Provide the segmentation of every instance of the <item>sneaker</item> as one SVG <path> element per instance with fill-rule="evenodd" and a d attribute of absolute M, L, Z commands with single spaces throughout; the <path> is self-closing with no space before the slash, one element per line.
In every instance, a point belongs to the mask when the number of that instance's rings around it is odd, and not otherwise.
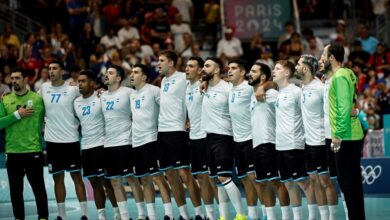
<path fill-rule="evenodd" d="M 82 220 L 88 220 L 88 218 L 84 215 L 79 219 Z"/>
<path fill-rule="evenodd" d="M 54 219 L 57 220 L 62 220 L 62 217 L 58 216 Z"/>
<path fill-rule="evenodd" d="M 235 220 L 248 220 L 247 216 L 243 215 L 237 214 L 235 218 Z"/>
<path fill-rule="evenodd" d="M 199 215 L 198 215 L 196 216 L 195 216 L 194 220 L 205 220 L 205 218 L 204 218 Z"/>
<path fill-rule="evenodd" d="M 165 215 L 163 219 L 164 220 L 174 220 L 174 218 L 172 219 L 167 215 Z"/>
<path fill-rule="evenodd" d="M 224 220 L 226 219 L 222 216 L 217 220 Z"/>

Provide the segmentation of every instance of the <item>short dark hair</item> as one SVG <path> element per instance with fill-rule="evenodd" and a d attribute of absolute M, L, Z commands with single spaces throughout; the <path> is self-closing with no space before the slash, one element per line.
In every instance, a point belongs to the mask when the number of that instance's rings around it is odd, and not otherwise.
<path fill-rule="evenodd" d="M 271 68 L 266 64 L 260 62 L 256 62 L 252 65 L 256 65 L 260 67 L 260 69 L 261 73 L 265 75 L 266 77 L 267 82 L 269 79 L 270 81 L 271 75 Z"/>
<path fill-rule="evenodd" d="M 335 57 L 336 61 L 342 63 L 344 59 L 344 55 L 345 51 L 344 52 L 344 47 L 336 43 L 331 43 L 329 47 L 328 48 L 328 56 L 334 55 L 333 56 Z"/>
<path fill-rule="evenodd" d="M 49 66 L 51 64 L 58 64 L 62 70 L 65 70 L 65 67 L 63 62 L 58 60 L 53 60 L 49 62 Z"/>
<path fill-rule="evenodd" d="M 87 78 L 91 80 L 96 82 L 97 81 L 97 77 L 95 73 L 92 70 L 88 69 L 85 70 L 86 69 L 81 70 L 79 73 L 80 75 L 84 75 L 88 77 Z"/>
<path fill-rule="evenodd" d="M 140 64 L 136 64 L 132 67 L 135 68 L 137 67 L 141 69 L 143 76 L 144 74 L 147 78 L 146 79 L 146 81 L 149 80 L 151 73 L 149 72 L 151 72 L 148 66 L 143 64 L 142 64 L 138 63 Z"/>
<path fill-rule="evenodd" d="M 12 73 L 16 72 L 20 72 L 22 74 L 23 78 L 28 77 L 28 75 L 29 75 L 27 70 L 23 68 L 19 67 L 16 67 L 12 69 Z"/>
<path fill-rule="evenodd" d="M 222 72 L 224 67 L 222 62 L 219 58 L 213 57 L 207 57 L 205 60 L 205 61 L 210 60 L 217 64 L 217 65 L 220 69 L 220 72 Z"/>
<path fill-rule="evenodd" d="M 160 57 L 162 55 L 167 57 L 169 59 L 167 60 L 173 61 L 174 66 L 176 65 L 178 58 L 177 54 L 175 54 L 177 53 L 171 50 L 164 50 L 159 53 Z"/>
<path fill-rule="evenodd" d="M 240 69 L 241 70 L 246 71 L 246 66 L 247 64 L 245 60 L 239 59 L 234 59 L 229 61 L 228 60 L 228 64 L 234 63 L 238 64 L 238 65 Z"/>
<path fill-rule="evenodd" d="M 300 58 L 302 58 L 302 62 L 308 66 L 310 70 L 312 75 L 315 75 L 317 72 L 319 65 L 317 58 L 316 58 L 313 56 L 308 54 L 304 54 L 303 56 L 302 54 Z"/>
<path fill-rule="evenodd" d="M 285 60 L 280 60 L 278 61 L 274 64 L 279 64 L 283 66 L 283 67 L 288 69 L 289 70 L 290 74 L 289 78 L 293 77 L 295 71 L 295 67 L 293 63 L 291 61 Z"/>
<path fill-rule="evenodd" d="M 204 60 L 200 57 L 191 57 L 187 60 L 192 60 L 197 61 L 199 67 L 202 68 L 203 68 L 204 64 Z"/>
<path fill-rule="evenodd" d="M 112 68 L 116 69 L 117 73 L 117 76 L 118 74 L 121 78 L 120 82 L 122 82 L 122 80 L 123 80 L 125 76 L 125 72 L 123 68 L 121 66 L 113 64 L 110 64 L 108 68 Z"/>

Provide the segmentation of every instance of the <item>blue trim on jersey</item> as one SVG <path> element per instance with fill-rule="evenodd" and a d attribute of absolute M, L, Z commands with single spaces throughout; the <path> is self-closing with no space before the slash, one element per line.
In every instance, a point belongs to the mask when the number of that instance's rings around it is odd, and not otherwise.
<path fill-rule="evenodd" d="M 336 181 L 337 181 L 337 176 L 333 176 L 331 177 L 329 178 Z"/>
<path fill-rule="evenodd" d="M 95 175 L 97 174 L 93 175 L 85 176 L 82 177 L 84 178 L 88 178 L 97 177 L 101 177 L 105 175 L 104 173 L 102 174 Z"/>
<path fill-rule="evenodd" d="M 253 170 L 248 172 L 246 173 L 248 174 L 255 173 L 257 171 Z"/>
<path fill-rule="evenodd" d="M 294 179 L 294 182 L 297 182 L 306 180 L 310 177 L 301 177 L 297 179 Z"/>
<path fill-rule="evenodd" d="M 69 170 L 66 172 L 72 173 L 77 172 L 81 172 L 81 169 L 77 169 L 75 170 Z"/>
<path fill-rule="evenodd" d="M 190 169 L 191 168 L 190 165 L 185 165 L 181 166 L 172 168 L 175 170 L 182 169 L 186 169 L 184 168 Z"/>
<path fill-rule="evenodd" d="M 292 180 L 294 179 L 290 178 L 286 180 L 281 180 L 282 184 L 283 183 L 291 181 L 294 181 Z"/>
<path fill-rule="evenodd" d="M 147 174 L 139 175 L 134 174 L 134 177 L 139 178 L 145 177 L 146 176 L 150 176 L 150 173 L 145 173 Z"/>
<path fill-rule="evenodd" d="M 260 183 L 268 181 L 268 179 L 267 178 L 263 178 L 265 179 L 257 180 L 257 178 L 255 182 Z"/>
<path fill-rule="evenodd" d="M 62 171 L 52 172 L 50 172 L 48 173 L 53 175 L 61 173 L 67 171 L 65 170 L 60 170 Z"/>
<path fill-rule="evenodd" d="M 168 166 L 170 167 L 163 168 L 159 168 L 159 171 L 165 171 L 169 169 L 173 168 L 173 166 Z"/>
<path fill-rule="evenodd" d="M 267 181 L 280 180 L 280 177 L 272 177 L 267 179 L 269 180 Z"/>
<path fill-rule="evenodd" d="M 245 175 L 237 176 L 238 179 L 242 179 L 248 176 L 248 174 L 243 174 Z"/>
<path fill-rule="evenodd" d="M 119 175 L 115 175 L 117 176 L 105 176 L 106 179 L 113 179 L 120 178 L 123 176 Z"/>
<path fill-rule="evenodd" d="M 310 175 L 317 174 L 317 170 L 313 171 L 308 171 L 307 173 Z"/>
<path fill-rule="evenodd" d="M 214 175 L 210 176 L 209 174 L 209 178 L 210 178 L 214 179 L 218 177 L 218 175 Z"/>
<path fill-rule="evenodd" d="M 121 176 L 123 177 L 127 177 L 134 176 L 134 173 L 130 173 L 128 174 Z"/>
<path fill-rule="evenodd" d="M 329 171 L 323 171 L 318 174 L 320 175 L 329 175 Z"/>
<path fill-rule="evenodd" d="M 220 171 L 222 172 L 217 172 L 217 176 L 219 174 L 232 174 L 232 171 Z"/>
<path fill-rule="evenodd" d="M 207 171 L 200 171 L 196 172 L 192 172 L 192 175 L 207 174 L 209 172 Z"/>
<path fill-rule="evenodd" d="M 162 173 L 158 171 L 155 172 L 150 174 L 150 176 L 152 176 L 157 175 Z"/>

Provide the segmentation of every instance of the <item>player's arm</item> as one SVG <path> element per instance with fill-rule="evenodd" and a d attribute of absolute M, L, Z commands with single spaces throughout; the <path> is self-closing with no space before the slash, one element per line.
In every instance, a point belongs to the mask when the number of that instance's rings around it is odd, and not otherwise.
<path fill-rule="evenodd" d="M 34 111 L 31 109 L 19 108 L 19 110 L 7 115 L 3 102 L 0 102 L 0 129 L 5 128 L 20 120 L 25 117 L 31 116 L 32 115 Z"/>
<path fill-rule="evenodd" d="M 334 79 L 333 79 L 332 83 L 335 88 L 335 94 L 337 95 L 336 102 L 336 107 L 335 118 L 333 119 L 335 122 L 335 129 L 334 134 L 335 138 L 339 138 L 343 136 L 348 129 L 348 125 L 350 125 L 351 117 L 350 112 L 353 107 L 351 101 L 351 95 L 349 89 L 348 80 L 344 77 L 339 77 Z"/>
<path fill-rule="evenodd" d="M 257 101 L 264 102 L 266 98 L 266 91 L 270 89 L 277 89 L 277 85 L 272 81 L 268 81 L 263 84 L 264 85 L 259 86 L 255 92 L 255 94 Z"/>

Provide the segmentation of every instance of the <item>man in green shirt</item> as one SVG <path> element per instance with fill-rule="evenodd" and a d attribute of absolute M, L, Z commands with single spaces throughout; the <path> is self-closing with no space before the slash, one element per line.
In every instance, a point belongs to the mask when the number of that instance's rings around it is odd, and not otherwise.
<path fill-rule="evenodd" d="M 330 68 L 333 73 L 332 79 L 330 83 L 329 94 L 329 119 L 331 127 L 332 149 L 335 153 L 337 174 L 338 181 L 341 189 L 344 195 L 348 210 L 349 219 L 365 219 L 364 202 L 363 189 L 362 185 L 360 164 L 361 160 L 361 152 L 363 144 L 363 131 L 359 119 L 355 116 L 351 116 L 351 109 L 355 108 L 357 94 L 356 93 L 357 80 L 355 75 L 352 70 L 341 67 L 344 57 L 344 48 L 337 44 L 331 44 L 324 48 L 323 54 L 321 57 L 325 67 Z"/>
<path fill-rule="evenodd" d="M 29 91 L 26 86 L 28 80 L 27 73 L 24 69 L 16 68 L 12 71 L 11 78 L 14 92 L 4 96 L 0 103 L 0 128 L 6 128 L 6 140 L 7 170 L 10 189 L 10 193 L 14 216 L 18 220 L 24 220 L 25 216 L 23 195 L 24 175 L 26 175 L 35 196 L 39 220 L 44 220 L 48 219 L 48 205 L 46 192 L 43 175 L 43 157 L 41 143 L 41 133 L 44 114 L 44 107 L 42 98 L 36 93 Z"/>

